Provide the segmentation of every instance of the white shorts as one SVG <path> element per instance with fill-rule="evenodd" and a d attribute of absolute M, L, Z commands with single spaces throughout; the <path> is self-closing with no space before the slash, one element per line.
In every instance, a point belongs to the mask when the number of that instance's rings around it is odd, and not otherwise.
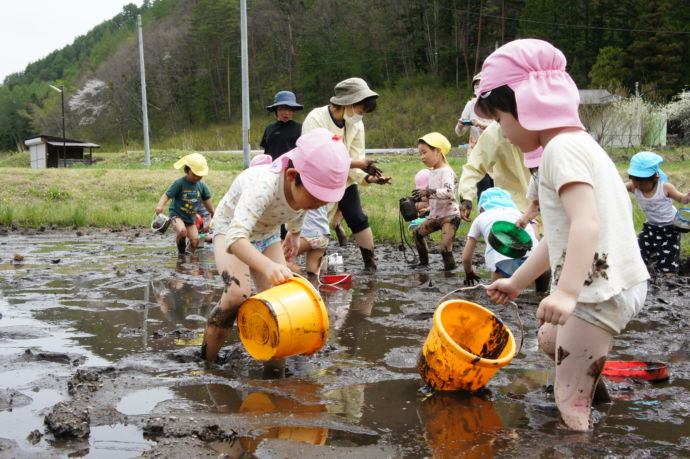
<path fill-rule="evenodd" d="M 629 322 L 641 309 L 645 301 L 647 292 L 647 280 L 621 292 L 605 301 L 598 303 L 584 303 L 578 302 L 573 313 L 578 318 L 604 329 L 614 335 L 620 334 Z"/>

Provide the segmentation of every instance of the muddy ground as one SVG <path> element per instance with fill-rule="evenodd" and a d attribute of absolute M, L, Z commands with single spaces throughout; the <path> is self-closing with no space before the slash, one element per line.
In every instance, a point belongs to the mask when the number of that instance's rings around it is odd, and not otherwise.
<path fill-rule="evenodd" d="M 197 357 L 204 318 L 220 296 L 222 282 L 214 269 L 211 247 L 200 250 L 197 257 L 177 260 L 171 237 L 141 229 L 119 231 L 79 229 L 68 230 L 0 228 L 0 456 L 5 457 L 395 457 L 688 457 L 690 434 L 686 421 L 690 404 L 689 278 L 658 279 L 652 284 L 644 310 L 615 341 L 610 359 L 666 362 L 671 379 L 657 384 L 626 379 L 606 382 L 614 402 L 596 407 L 594 431 L 577 435 L 560 427 L 550 387 L 552 363 L 536 349 L 534 312 L 540 298 L 530 291 L 517 301 L 524 324 L 525 343 L 519 355 L 492 378 L 485 390 L 475 394 L 428 393 L 416 370 L 416 359 L 430 329 L 434 307 L 443 295 L 461 286 L 462 272 L 442 273 L 440 255 L 433 254 L 429 271 L 410 268 L 396 245 L 378 247 L 379 271 L 374 275 L 362 274 L 360 257 L 354 246 L 331 248 L 344 254 L 346 270 L 355 276 L 351 289 L 321 292 L 330 314 L 329 342 L 315 355 L 293 357 L 268 365 L 252 360 L 233 331 L 218 364 L 206 365 Z M 521 332 L 512 310 L 488 305 L 480 291 L 463 293 L 463 297 L 494 309 L 517 336 Z"/>

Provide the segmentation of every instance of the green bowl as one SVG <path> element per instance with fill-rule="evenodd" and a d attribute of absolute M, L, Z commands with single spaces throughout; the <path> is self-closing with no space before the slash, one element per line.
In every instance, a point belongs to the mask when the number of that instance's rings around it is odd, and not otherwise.
<path fill-rule="evenodd" d="M 512 258 L 522 258 L 532 247 L 532 240 L 530 236 L 525 230 L 517 228 L 514 223 L 503 221 L 496 221 L 492 226 L 488 238 L 488 242 L 492 248 L 502 255 Z"/>

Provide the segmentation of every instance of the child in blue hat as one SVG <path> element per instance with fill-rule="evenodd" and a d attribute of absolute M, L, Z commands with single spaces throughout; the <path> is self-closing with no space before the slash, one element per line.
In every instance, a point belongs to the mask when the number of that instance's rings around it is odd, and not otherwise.
<path fill-rule="evenodd" d="M 642 151 L 632 156 L 628 172 L 630 180 L 626 184 L 627 190 L 633 193 L 640 207 L 647 219 L 638 237 L 638 242 L 643 260 L 648 266 L 652 263 L 656 272 L 670 275 L 679 273 L 680 265 L 680 233 L 674 228 L 673 223 L 677 211 L 673 204 L 673 200 L 684 204 L 690 202 L 690 191 L 686 194 L 681 193 L 669 182 L 667 176 L 660 168 L 663 158 L 654 152 Z"/>
<path fill-rule="evenodd" d="M 286 152 L 295 148 L 297 139 L 301 136 L 302 124 L 293 120 L 294 112 L 304 109 L 302 105 L 297 102 L 294 92 L 284 90 L 276 93 L 274 97 L 274 103 L 265 108 L 270 112 L 274 112 L 277 120 L 266 127 L 259 146 L 264 148 L 265 154 L 270 155 L 274 160 Z"/>

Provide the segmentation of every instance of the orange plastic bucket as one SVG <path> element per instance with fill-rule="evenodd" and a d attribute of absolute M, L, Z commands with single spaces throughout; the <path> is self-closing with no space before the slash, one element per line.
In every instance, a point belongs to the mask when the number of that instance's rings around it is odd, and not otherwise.
<path fill-rule="evenodd" d="M 267 360 L 301 354 L 312 354 L 320 349 L 326 342 L 329 325 L 327 310 L 317 290 L 307 281 L 300 277 L 294 277 L 287 282 L 266 290 L 249 298 L 240 306 L 238 314 L 238 324 L 240 339 L 248 353 L 257 360 Z"/>
<path fill-rule="evenodd" d="M 474 303 L 461 300 L 448 300 L 439 305 L 434 314 L 432 328 L 420 353 L 417 364 L 418 370 L 424 381 L 434 390 L 463 390 L 474 391 L 480 389 L 488 382 L 498 369 L 508 364 L 516 354 L 516 344 L 512 332 L 491 311 Z"/>

